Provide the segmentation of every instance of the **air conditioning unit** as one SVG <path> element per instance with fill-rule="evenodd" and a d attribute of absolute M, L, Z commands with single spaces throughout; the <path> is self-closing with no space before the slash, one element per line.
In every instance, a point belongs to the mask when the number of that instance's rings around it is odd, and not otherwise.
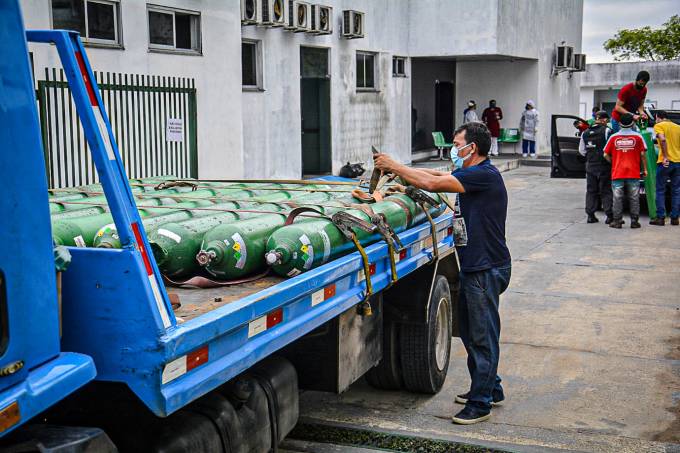
<path fill-rule="evenodd" d="M 284 26 L 286 30 L 297 32 L 305 32 L 311 30 L 311 6 L 309 3 L 297 0 L 288 0 L 288 10 L 287 12 L 288 18 Z"/>
<path fill-rule="evenodd" d="M 242 25 L 254 25 L 260 23 L 259 6 L 260 0 L 241 0 L 241 21 Z"/>
<path fill-rule="evenodd" d="M 261 18 L 260 24 L 264 26 L 273 27 L 280 27 L 285 26 L 288 16 L 287 12 L 288 8 L 287 0 L 262 0 Z"/>
<path fill-rule="evenodd" d="M 582 72 L 586 71 L 586 55 L 584 54 L 574 54 L 573 59 L 573 63 L 574 72 Z"/>
<path fill-rule="evenodd" d="M 319 34 L 332 34 L 332 7 L 321 5 L 313 5 L 311 7 L 311 26 L 310 33 Z"/>
<path fill-rule="evenodd" d="M 573 67 L 573 46 L 565 45 L 557 46 L 557 53 L 555 67 L 557 69 L 568 69 Z"/>
<path fill-rule="evenodd" d="M 348 39 L 363 38 L 364 36 L 364 15 L 362 12 L 351 10 L 345 10 L 343 13 L 342 36 Z"/>

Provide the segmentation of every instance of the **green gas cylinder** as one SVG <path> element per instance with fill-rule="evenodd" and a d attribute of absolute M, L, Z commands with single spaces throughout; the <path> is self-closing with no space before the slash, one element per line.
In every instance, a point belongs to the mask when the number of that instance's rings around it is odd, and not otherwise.
<path fill-rule="evenodd" d="M 264 254 L 267 240 L 272 233 L 283 225 L 289 212 L 278 214 L 261 215 L 254 218 L 217 226 L 204 235 L 200 252 L 196 255 L 196 259 L 200 265 L 205 267 L 206 271 L 217 278 L 227 280 L 244 276 L 265 268 Z M 333 194 L 328 192 L 316 192 L 297 196 L 292 199 L 297 203 L 323 203 L 333 199 Z M 320 207 L 316 209 L 325 209 Z"/>
<path fill-rule="evenodd" d="M 221 212 L 180 222 L 162 224 L 155 230 L 147 231 L 149 241 L 153 254 L 162 273 L 169 278 L 180 278 L 197 272 L 198 268 L 196 257 L 205 233 L 220 224 L 263 214 L 259 212 L 245 213 L 227 212 Z M 230 202 L 222 209 L 232 209 L 239 210 L 244 209 L 262 211 L 277 211 L 282 210 L 283 206 L 275 204 L 257 204 L 242 202 Z"/>
<path fill-rule="evenodd" d="M 316 267 L 354 250 L 354 244 L 346 238 L 329 219 L 314 219 L 312 220 L 301 220 L 293 224 L 280 228 L 271 235 L 266 246 L 265 260 L 277 274 L 292 277 Z M 398 194 L 387 197 L 382 201 L 369 205 L 375 214 L 384 214 L 391 228 L 398 233 L 425 220 L 426 216 L 423 210 L 410 198 L 405 195 Z M 357 238 L 363 246 L 380 240 L 382 236 L 355 229 Z M 363 211 L 349 210 L 348 213 L 363 220 L 370 222 L 370 216 Z M 442 202 L 438 207 L 430 207 L 429 211 L 432 216 L 438 215 L 446 209 Z M 439 196 L 435 194 L 428 194 L 439 202 Z"/>
<path fill-rule="evenodd" d="M 651 132 L 646 128 L 641 128 L 641 134 L 647 146 L 646 158 L 648 171 L 647 175 L 644 179 L 645 192 L 649 216 L 651 218 L 656 217 L 656 174 L 658 154 L 655 147 Z"/>

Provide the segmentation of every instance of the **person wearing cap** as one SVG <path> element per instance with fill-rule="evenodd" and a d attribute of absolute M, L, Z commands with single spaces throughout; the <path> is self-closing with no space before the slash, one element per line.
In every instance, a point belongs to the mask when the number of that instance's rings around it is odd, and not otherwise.
<path fill-rule="evenodd" d="M 468 103 L 468 107 L 464 112 L 464 123 L 474 122 L 478 122 L 479 120 L 478 116 L 476 112 L 476 104 L 474 100 L 470 100 Z"/>
<path fill-rule="evenodd" d="M 535 107 L 535 104 L 533 100 L 528 100 L 525 106 L 525 110 L 522 114 L 520 121 L 519 127 L 522 138 L 522 145 L 523 157 L 531 156 L 532 158 L 536 158 L 536 133 L 539 121 L 539 114 Z"/>
<path fill-rule="evenodd" d="M 656 204 L 657 210 L 655 219 L 650 220 L 650 225 L 665 226 L 665 205 L 666 183 L 670 178 L 671 184 L 671 225 L 680 225 L 680 126 L 669 120 L 666 111 L 657 111 L 656 116 L 656 121 L 654 128 L 660 152 L 657 160 L 656 181 Z"/>
<path fill-rule="evenodd" d="M 500 120 L 502 120 L 503 116 L 502 110 L 496 106 L 496 100 L 489 100 L 489 107 L 484 110 L 482 114 L 482 120 L 487 126 L 491 135 L 491 144 L 490 155 L 495 156 L 499 155 L 498 148 L 498 139 L 500 136 Z"/>
<path fill-rule="evenodd" d="M 587 223 L 596 223 L 600 220 L 594 215 L 598 207 L 598 200 L 601 200 L 603 209 L 606 215 L 605 223 L 610 224 L 612 217 L 612 207 L 611 164 L 604 157 L 604 148 L 610 133 L 607 124 L 609 117 L 606 111 L 598 111 L 595 116 L 595 123 L 582 133 L 579 145 L 579 153 L 586 158 L 586 200 L 585 209 L 587 216 Z"/>
<path fill-rule="evenodd" d="M 609 227 L 621 229 L 623 223 L 622 218 L 624 191 L 627 195 L 631 221 L 631 228 L 640 228 L 639 217 L 640 206 L 639 199 L 639 186 L 641 162 L 643 170 L 643 175 L 647 177 L 646 144 L 641 134 L 634 130 L 634 116 L 628 112 L 620 116 L 620 130 L 609 137 L 604 150 L 604 158 L 612 164 L 612 188 L 613 196 L 612 217 Z"/>
<path fill-rule="evenodd" d="M 644 103 L 647 92 L 646 86 L 650 79 L 650 73 L 643 70 L 638 73 L 634 82 L 628 83 L 622 87 L 617 96 L 617 101 L 612 113 L 612 128 L 614 132 L 618 132 L 621 120 L 621 116 L 627 113 L 632 114 L 634 123 L 641 118 L 646 120 L 647 116 L 644 112 Z"/>

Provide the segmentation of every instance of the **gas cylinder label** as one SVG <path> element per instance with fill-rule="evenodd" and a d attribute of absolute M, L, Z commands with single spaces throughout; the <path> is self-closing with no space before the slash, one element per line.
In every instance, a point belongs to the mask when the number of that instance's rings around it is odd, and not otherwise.
<path fill-rule="evenodd" d="M 113 223 L 103 226 L 96 234 L 97 237 L 101 237 L 106 233 L 115 228 L 115 224 Z"/>
<path fill-rule="evenodd" d="M 239 233 L 235 233 L 230 237 L 234 242 L 232 248 L 234 251 L 234 257 L 236 260 L 235 267 L 239 269 L 243 269 L 245 265 L 247 258 L 247 250 L 245 242 L 242 237 Z"/>
<path fill-rule="evenodd" d="M 309 239 L 307 235 L 303 234 L 299 239 L 302 245 L 300 249 L 302 253 L 301 258 L 304 262 L 303 267 L 306 270 L 310 269 L 313 261 L 314 255 L 314 250 Z"/>
<path fill-rule="evenodd" d="M 323 250 L 323 254 L 322 263 L 325 263 L 328 259 L 330 255 L 331 248 L 330 239 L 328 235 L 325 230 L 321 230 L 320 233 L 323 243 L 324 248 Z"/>
<path fill-rule="evenodd" d="M 176 243 L 180 243 L 181 241 L 181 236 L 173 232 L 166 229 L 161 228 L 157 230 L 159 234 L 168 238 L 176 242 Z"/>
<path fill-rule="evenodd" d="M 292 277 L 294 277 L 300 274 L 301 272 L 301 271 L 295 268 L 292 268 L 287 274 L 287 276 Z"/>
<path fill-rule="evenodd" d="M 80 235 L 73 238 L 73 239 L 77 247 L 86 247 L 86 244 L 83 237 Z"/>

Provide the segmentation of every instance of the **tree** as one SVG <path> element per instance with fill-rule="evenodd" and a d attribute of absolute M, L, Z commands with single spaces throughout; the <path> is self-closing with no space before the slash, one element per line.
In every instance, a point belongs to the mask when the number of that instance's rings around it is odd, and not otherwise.
<path fill-rule="evenodd" d="M 604 42 L 604 49 L 613 55 L 616 61 L 638 59 L 656 61 L 680 59 L 680 15 L 673 15 L 661 28 L 653 29 L 648 26 L 635 29 L 620 29 L 614 37 Z"/>

